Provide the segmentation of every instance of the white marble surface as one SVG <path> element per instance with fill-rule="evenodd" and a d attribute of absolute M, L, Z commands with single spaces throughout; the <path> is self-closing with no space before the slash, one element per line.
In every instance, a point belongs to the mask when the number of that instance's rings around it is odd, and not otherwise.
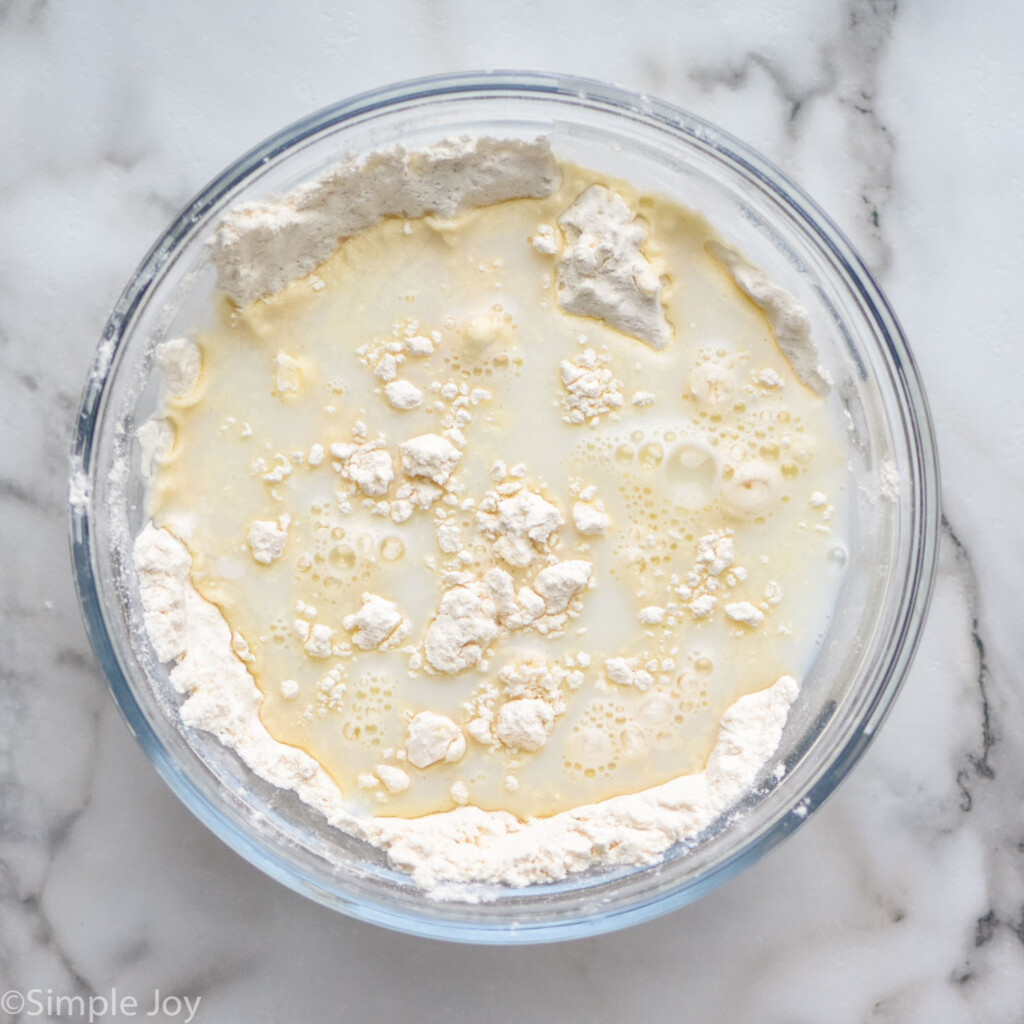
<path fill-rule="evenodd" d="M 1023 264 L 1024 19 L 1007 5 L 892 0 L 506 3 L 499 8 L 472 0 L 324 3 L 0 0 L 0 677 L 0 988 L 65 995 L 118 992 L 150 1010 L 154 994 L 202 996 L 197 1022 L 483 1018 L 489 1021 L 667 1019 L 779 1022 L 996 1022 L 1024 1020 L 1024 711 L 1015 666 L 1024 650 L 1018 612 L 1024 556 L 1024 404 L 1018 398 L 1024 359 L 1018 315 Z M 780 163 L 836 217 L 878 273 L 907 329 L 931 397 L 943 457 L 945 516 L 940 576 L 925 640 L 903 694 L 875 745 L 839 791 L 796 836 L 742 876 L 697 904 L 624 933 L 552 947 L 512 950 L 464 948 L 403 937 L 329 913 L 269 881 L 210 836 L 158 780 L 113 707 L 84 636 L 71 586 L 65 522 L 66 454 L 80 387 L 109 308 L 140 257 L 177 207 L 240 151 L 313 108 L 386 81 L 447 70 L 513 66 L 574 72 L 649 91 L 722 124 Z"/>

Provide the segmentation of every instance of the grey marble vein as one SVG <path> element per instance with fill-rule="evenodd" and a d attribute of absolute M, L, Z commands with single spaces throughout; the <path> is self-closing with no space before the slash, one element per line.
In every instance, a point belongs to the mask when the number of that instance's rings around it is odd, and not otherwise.
<path fill-rule="evenodd" d="M 843 179 L 848 192 L 859 192 L 860 207 L 847 208 L 852 217 L 843 226 L 854 234 L 855 240 L 872 270 L 883 275 L 892 256 L 883 232 L 882 220 L 893 186 L 894 137 L 876 105 L 878 90 L 878 70 L 894 26 L 898 6 L 895 0 L 852 0 L 843 6 L 832 33 L 816 43 L 812 74 L 802 67 L 792 68 L 789 52 L 753 50 L 720 63 L 702 62 L 688 70 L 689 79 L 703 95 L 723 88 L 735 93 L 763 90 L 766 81 L 777 102 L 777 117 L 785 144 L 775 158 L 799 169 L 804 163 L 803 150 L 815 146 L 812 136 L 820 130 L 820 118 L 828 118 L 834 129 L 841 126 Z"/>
<path fill-rule="evenodd" d="M 982 707 L 981 730 L 975 750 L 967 755 L 968 766 L 958 771 L 958 782 L 964 795 L 960 806 L 965 813 L 971 810 L 973 803 L 971 792 L 967 784 L 972 775 L 981 779 L 993 780 L 995 776 L 990 757 L 997 738 L 993 730 L 992 713 L 988 700 L 989 672 L 978 614 L 977 578 L 969 553 L 944 513 L 942 520 L 942 531 L 954 548 L 957 574 L 966 592 L 971 620 L 970 630 L 972 643 L 975 651 L 977 668 L 976 683 L 978 698 Z"/>

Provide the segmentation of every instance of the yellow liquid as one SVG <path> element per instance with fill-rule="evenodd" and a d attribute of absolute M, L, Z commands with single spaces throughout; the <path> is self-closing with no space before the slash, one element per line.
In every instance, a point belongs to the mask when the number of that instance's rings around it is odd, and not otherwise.
<path fill-rule="evenodd" d="M 780 353 L 764 316 L 703 249 L 714 233 L 705 220 L 662 198 L 638 195 L 627 185 L 566 165 L 561 189 L 546 199 L 512 201 L 466 213 L 449 222 L 387 220 L 347 241 L 312 275 L 241 311 L 225 301 L 215 324 L 199 336 L 203 370 L 196 390 L 163 410 L 175 431 L 174 448 L 155 474 L 147 499 L 154 522 L 181 537 L 193 555 L 193 584 L 218 608 L 252 654 L 248 667 L 265 696 L 261 718 L 273 738 L 311 753 L 335 779 L 354 812 L 411 817 L 455 807 L 452 785 L 461 782 L 472 804 L 529 818 L 644 789 L 704 767 L 722 711 L 738 697 L 805 670 L 839 587 L 827 554 L 843 540 L 845 465 L 841 440 L 826 405 L 800 383 Z M 675 341 L 661 353 L 594 320 L 562 313 L 556 300 L 556 257 L 537 253 L 528 240 L 596 180 L 619 192 L 650 226 L 646 252 L 667 278 L 664 303 Z M 497 638 L 479 664 L 453 676 L 423 668 L 422 641 L 441 599 L 445 569 L 480 576 L 499 565 L 522 587 L 553 557 L 591 561 L 594 584 L 554 636 L 523 629 Z M 506 695 L 501 673 L 525 663 L 554 672 L 564 705 L 540 750 L 518 752 L 470 738 L 463 758 L 415 769 L 404 756 L 409 719 L 425 709 L 447 716 L 464 730 L 488 692 L 496 715 Z M 526 487 L 558 507 L 564 523 L 528 567 L 500 562 L 472 507 L 496 486 L 491 468 L 497 460 L 521 468 Z M 454 413 L 448 383 L 469 390 L 464 452 L 452 476 L 459 492 L 398 523 L 384 513 L 404 482 L 397 446 L 409 437 L 442 431 Z M 559 365 L 589 350 L 608 362 L 623 402 L 593 423 L 570 423 Z M 333 468 L 330 445 L 383 437 L 397 477 L 385 494 L 369 499 Z M 718 577 L 714 612 L 696 619 L 679 593 L 695 565 L 701 536 L 730 529 L 736 562 Z M 363 592 L 393 600 L 409 623 L 409 634 L 391 651 L 359 651 L 342 622 L 360 609 Z M 396 374 L 423 392 L 418 409 L 393 409 L 369 363 L 408 333 L 439 338 L 433 355 L 405 357 Z M 251 521 L 290 517 L 284 554 L 267 566 L 254 561 L 246 539 Z M 737 513 L 736 494 L 749 464 L 771 473 L 776 492 L 769 507 Z M 611 522 L 605 536 L 584 536 L 573 527 L 573 496 L 593 487 Z M 604 661 L 632 657 L 652 681 L 645 690 L 608 681 Z M 329 627 L 337 653 L 321 658 L 308 653 L 302 633 L 317 624 Z M 404 792 L 390 793 L 372 777 L 379 765 L 399 766 L 412 780 Z M 436 532 L 438 512 L 459 529 L 457 554 L 442 552 Z M 762 612 L 756 628 L 727 617 L 723 607 L 746 601 Z M 662 608 L 661 623 L 641 623 L 640 609 Z M 766 368 L 779 376 L 781 388 L 758 383 Z M 655 395 L 649 406 L 630 403 L 638 390 Z M 311 465 L 312 445 L 324 446 L 324 461 Z"/>

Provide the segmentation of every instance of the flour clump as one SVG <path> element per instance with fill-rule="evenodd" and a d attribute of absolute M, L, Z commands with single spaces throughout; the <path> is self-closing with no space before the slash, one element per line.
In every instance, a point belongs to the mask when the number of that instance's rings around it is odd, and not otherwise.
<path fill-rule="evenodd" d="M 657 351 L 667 347 L 673 336 L 661 304 L 662 285 L 657 273 L 641 252 L 648 232 L 620 196 L 599 185 L 594 185 L 582 194 L 558 220 L 566 237 L 566 247 L 558 266 L 560 304 L 566 312 L 602 320 L 624 333 L 636 337 Z"/>

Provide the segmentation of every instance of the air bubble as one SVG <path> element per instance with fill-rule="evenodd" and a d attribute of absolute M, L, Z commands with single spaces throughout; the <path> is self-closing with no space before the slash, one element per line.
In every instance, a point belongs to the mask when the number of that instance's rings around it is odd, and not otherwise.
<path fill-rule="evenodd" d="M 620 741 L 624 756 L 628 758 L 635 758 L 641 756 L 646 749 L 647 743 L 644 731 L 634 724 L 630 724 L 623 729 L 620 735 Z"/>
<path fill-rule="evenodd" d="M 355 565 L 356 559 L 356 553 L 349 544 L 342 544 L 334 547 L 331 551 L 329 556 L 331 565 L 338 569 L 347 570 L 351 569 Z M 319 564 L 323 561 L 322 556 L 317 555 L 316 558 Z"/>
<path fill-rule="evenodd" d="M 394 562 L 400 559 L 405 551 L 404 545 L 400 538 L 393 536 L 385 537 L 381 544 L 380 553 L 384 561 L 389 562 Z"/>
<path fill-rule="evenodd" d="M 827 561 L 836 568 L 844 568 L 848 560 L 848 555 L 846 550 L 842 545 L 837 545 L 828 550 L 826 557 Z"/>
<path fill-rule="evenodd" d="M 651 470 L 657 469 L 664 460 L 664 450 L 661 444 L 652 442 L 645 445 L 640 449 L 639 453 L 641 465 L 646 469 Z"/>
<path fill-rule="evenodd" d="M 685 441 L 670 451 L 665 468 L 665 474 L 672 500 L 677 505 L 687 509 L 698 509 L 707 504 L 713 496 L 718 475 L 718 464 L 714 453 L 709 447 L 697 442 Z"/>

